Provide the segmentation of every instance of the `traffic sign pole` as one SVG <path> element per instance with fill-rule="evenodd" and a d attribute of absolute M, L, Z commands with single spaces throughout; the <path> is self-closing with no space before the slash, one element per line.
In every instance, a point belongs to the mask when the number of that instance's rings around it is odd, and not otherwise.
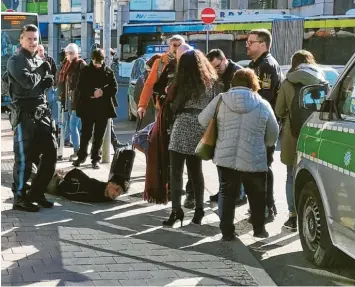
<path fill-rule="evenodd" d="M 210 8 L 206 8 L 202 10 L 201 15 L 201 19 L 206 25 L 206 55 L 209 51 L 209 34 L 211 27 L 210 23 L 211 24 L 215 21 L 216 17 L 216 13 L 214 9 Z"/>
<path fill-rule="evenodd" d="M 210 25 L 207 25 L 206 40 L 206 54 L 210 53 L 209 52 L 209 31 Z"/>

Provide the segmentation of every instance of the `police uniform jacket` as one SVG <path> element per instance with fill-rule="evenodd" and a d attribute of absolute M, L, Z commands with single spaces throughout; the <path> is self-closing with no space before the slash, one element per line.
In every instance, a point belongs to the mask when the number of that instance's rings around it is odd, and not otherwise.
<path fill-rule="evenodd" d="M 7 65 L 10 83 L 10 93 L 13 103 L 19 107 L 23 111 L 28 112 L 32 112 L 40 105 L 46 103 L 44 89 L 41 85 L 42 80 L 46 73 L 41 65 L 43 62 L 37 54 L 31 55 L 26 49 L 20 49 L 20 51 L 9 59 Z"/>
<path fill-rule="evenodd" d="M 259 92 L 260 95 L 269 102 L 274 109 L 276 101 L 277 94 L 280 87 L 281 82 L 282 72 L 278 63 L 274 57 L 273 57 L 269 51 L 267 51 L 260 56 L 256 61 L 251 61 L 248 67 L 254 70 L 259 79 L 261 89 Z"/>

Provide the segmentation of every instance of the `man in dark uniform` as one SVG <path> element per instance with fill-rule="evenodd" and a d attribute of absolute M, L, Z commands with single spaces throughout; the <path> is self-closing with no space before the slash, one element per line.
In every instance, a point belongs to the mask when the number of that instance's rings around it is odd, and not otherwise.
<path fill-rule="evenodd" d="M 41 58 L 37 56 L 37 49 L 39 37 L 38 28 L 34 25 L 25 25 L 21 32 L 20 41 L 22 47 L 19 52 L 8 60 L 7 67 L 9 75 L 10 85 L 10 94 L 12 98 L 13 110 L 11 114 L 11 121 L 14 131 L 14 147 L 15 161 L 14 165 L 12 190 L 14 194 L 14 200 L 13 209 L 34 212 L 38 211 L 39 207 L 31 203 L 35 202 L 41 206 L 47 208 L 53 207 L 53 203 L 46 200 L 44 194 L 48 185 L 55 171 L 57 143 L 55 137 L 55 127 L 45 99 L 45 90 L 53 85 L 53 76 L 49 74 L 51 67 L 47 61 L 43 62 Z M 26 183 L 30 178 L 32 167 L 32 163 L 39 163 L 39 167 L 36 175 L 32 182 L 31 187 Z"/>
<path fill-rule="evenodd" d="M 274 110 L 277 95 L 281 82 L 282 72 L 278 63 L 275 58 L 271 55 L 270 50 L 272 42 L 272 37 L 270 32 L 265 29 L 257 29 L 251 31 L 248 36 L 248 39 L 246 43 L 247 53 L 251 60 L 249 67 L 254 70 L 259 79 L 261 90 L 259 90 L 259 94 L 270 103 Z M 271 166 L 275 149 L 275 146 L 267 148 L 268 171 L 267 176 L 267 182 L 266 201 L 268 209 L 267 216 L 267 221 L 272 221 L 277 213 L 273 194 L 274 178 Z"/>
<path fill-rule="evenodd" d="M 209 61 L 216 70 L 219 76 L 219 84 L 217 90 L 217 94 L 221 92 L 227 92 L 231 87 L 231 82 L 236 71 L 243 67 L 235 63 L 231 60 L 226 58 L 224 52 L 220 49 L 213 49 L 206 55 Z M 244 194 L 241 199 L 239 196 L 235 204 L 240 205 L 246 203 L 246 196 Z M 210 201 L 214 202 L 218 202 L 218 193 L 210 197 Z"/>

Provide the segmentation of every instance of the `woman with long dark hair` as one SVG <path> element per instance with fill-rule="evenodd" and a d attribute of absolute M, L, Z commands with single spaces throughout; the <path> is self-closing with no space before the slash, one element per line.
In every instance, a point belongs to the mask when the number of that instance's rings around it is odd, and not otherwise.
<path fill-rule="evenodd" d="M 195 155 L 195 150 L 205 130 L 198 122 L 198 115 L 208 104 L 214 98 L 214 86 L 218 77 L 214 69 L 200 50 L 192 50 L 183 53 L 179 61 L 174 81 L 174 99 L 170 105 L 173 113 L 176 115 L 175 121 L 172 128 L 169 146 L 170 168 L 170 187 L 172 195 L 172 211 L 169 219 L 163 222 L 163 225 L 171 226 L 178 220 L 183 221 L 184 213 L 181 207 L 181 198 L 183 187 L 183 174 L 185 159 L 195 195 L 196 206 L 194 215 L 192 222 L 196 224 L 200 224 L 204 215 L 203 206 L 204 182 L 201 159 Z"/>

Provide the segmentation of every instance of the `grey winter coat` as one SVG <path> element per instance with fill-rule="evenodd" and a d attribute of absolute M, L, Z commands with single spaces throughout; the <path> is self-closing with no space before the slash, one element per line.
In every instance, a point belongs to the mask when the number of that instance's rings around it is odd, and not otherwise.
<path fill-rule="evenodd" d="M 202 126 L 207 127 L 214 114 L 218 100 L 222 96 L 222 100 L 217 117 L 217 122 L 218 134 L 213 161 L 216 165 L 246 172 L 263 172 L 268 170 L 267 163 L 266 147 L 274 145 L 278 138 L 279 128 L 273 111 L 270 104 L 259 95 L 248 88 L 242 87 L 234 87 L 227 92 L 219 95 L 207 106 L 199 116 L 199 121 Z"/>

